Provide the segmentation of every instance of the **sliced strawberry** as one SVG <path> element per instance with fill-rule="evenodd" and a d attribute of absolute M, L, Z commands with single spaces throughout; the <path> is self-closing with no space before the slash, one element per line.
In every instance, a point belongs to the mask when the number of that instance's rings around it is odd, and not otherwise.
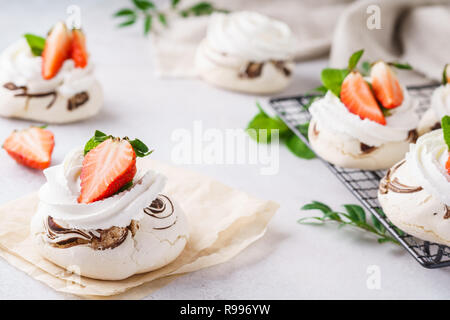
<path fill-rule="evenodd" d="M 83 161 L 81 175 L 81 193 L 78 199 L 78 203 L 91 203 L 108 197 L 120 190 L 123 186 L 131 181 L 136 173 L 136 155 L 134 150 L 130 143 L 126 140 L 121 140 L 117 138 L 109 138 L 87 153 Z"/>
<path fill-rule="evenodd" d="M 3 147 L 11 157 L 21 164 L 29 167 L 42 170 L 49 167 L 54 146 L 54 134 L 50 131 L 45 129 L 34 127 L 32 127 L 24 130 L 15 131 L 8 137 L 3 145 Z"/>
<path fill-rule="evenodd" d="M 370 88 L 370 87 L 359 72 L 353 71 L 347 75 L 343 82 L 340 95 L 341 100 L 351 113 L 358 115 L 362 120 L 367 118 L 380 124 L 385 125 L 386 121 L 384 116 Z"/>
<path fill-rule="evenodd" d="M 74 60 L 75 66 L 76 67 L 80 68 L 84 68 L 87 64 L 88 60 L 88 55 L 86 47 L 86 41 L 84 33 L 79 29 L 73 29 L 72 32 L 71 58 L 72 59 Z"/>
<path fill-rule="evenodd" d="M 449 153 L 449 157 L 446 163 L 446 169 L 448 174 L 450 174 L 450 151 Z"/>
<path fill-rule="evenodd" d="M 48 35 L 46 39 L 45 45 L 44 49 L 42 53 L 42 77 L 47 80 L 53 78 L 58 72 L 67 58 L 69 58 L 71 47 L 71 35 L 68 31 L 64 22 L 58 22 L 52 29 Z"/>
<path fill-rule="evenodd" d="M 371 71 L 371 76 L 372 86 L 376 99 L 381 103 L 383 107 L 390 109 L 395 108 L 401 105 L 403 101 L 403 92 L 397 77 L 388 64 L 382 61 L 379 61 L 372 66 Z"/>

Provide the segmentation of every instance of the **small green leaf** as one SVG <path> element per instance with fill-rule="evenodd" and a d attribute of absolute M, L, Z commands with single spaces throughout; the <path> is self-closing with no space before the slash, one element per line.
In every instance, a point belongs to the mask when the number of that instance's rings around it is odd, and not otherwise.
<path fill-rule="evenodd" d="M 310 122 L 308 122 L 297 126 L 298 129 L 303 136 L 307 139 L 308 139 L 308 135 L 309 127 Z"/>
<path fill-rule="evenodd" d="M 167 23 L 166 15 L 162 13 L 159 13 L 158 16 L 158 18 L 161 24 L 165 26 L 169 25 Z"/>
<path fill-rule="evenodd" d="M 150 15 L 146 15 L 144 22 L 144 34 L 146 35 L 150 32 L 152 25 L 152 16 Z"/>
<path fill-rule="evenodd" d="M 46 39 L 42 37 L 32 34 L 25 34 L 24 36 L 34 56 L 41 56 L 45 46 Z"/>
<path fill-rule="evenodd" d="M 352 54 L 350 58 L 349 57 L 348 70 L 351 71 L 356 68 L 357 65 L 360 59 L 364 52 L 364 50 L 359 50 Z"/>
<path fill-rule="evenodd" d="M 346 69 L 340 69 L 324 68 L 326 69 L 322 70 L 321 76 L 321 80 L 324 86 L 325 87 L 332 92 L 338 97 L 340 97 L 340 93 L 342 84 L 346 76 L 348 75 L 349 71 Z"/>
<path fill-rule="evenodd" d="M 374 226 L 379 232 L 384 234 L 386 231 L 385 227 L 381 224 L 381 222 L 375 217 L 377 216 L 371 215 L 372 221 L 372 222 Z"/>
<path fill-rule="evenodd" d="M 277 117 L 269 117 L 261 107 L 258 102 L 257 105 L 259 112 L 249 123 L 246 130 L 249 135 L 253 139 L 258 142 L 264 142 L 269 143 L 274 132 L 274 130 L 278 130 L 280 138 L 285 136 L 290 133 L 290 130 L 284 122 Z M 264 136 L 261 134 L 268 134 Z"/>
<path fill-rule="evenodd" d="M 133 0 L 133 2 L 137 8 L 143 11 L 150 9 L 156 8 L 153 2 L 146 0 Z"/>
<path fill-rule="evenodd" d="M 116 12 L 114 15 L 116 17 L 126 16 L 131 15 L 135 15 L 135 11 L 133 9 L 125 8 L 126 9 L 122 9 Z"/>
<path fill-rule="evenodd" d="M 128 26 L 133 25 L 136 21 L 136 16 L 133 16 L 131 19 L 127 20 L 126 21 L 119 24 L 118 26 L 119 28 Z"/>
<path fill-rule="evenodd" d="M 136 139 L 129 141 L 133 148 L 136 154 L 136 156 L 140 157 L 144 157 L 149 155 L 154 151 L 152 150 L 150 151 L 148 147 L 140 140 L 139 139 Z"/>
<path fill-rule="evenodd" d="M 410 64 L 406 63 L 390 62 L 388 64 L 398 69 L 413 70 L 412 66 Z"/>
<path fill-rule="evenodd" d="M 314 153 L 299 137 L 294 134 L 286 141 L 286 144 L 290 151 L 300 158 L 309 159 L 315 158 L 315 154 Z"/>
<path fill-rule="evenodd" d="M 442 76 L 442 83 L 443 85 L 447 84 L 447 68 L 449 64 L 446 64 L 444 67 L 443 73 Z"/>
<path fill-rule="evenodd" d="M 301 224 L 310 225 L 320 225 L 325 223 L 324 218 L 320 217 L 304 217 L 306 218 L 301 218 L 297 220 L 297 223 Z M 320 222 L 311 222 L 313 221 L 318 221 Z M 311 219 L 312 221 L 310 221 Z"/>
<path fill-rule="evenodd" d="M 361 222 L 366 222 L 366 217 L 364 209 L 361 206 L 349 204 L 345 204 L 344 207 L 351 218 L 352 217 L 357 217 L 358 220 L 356 221 Z"/>
<path fill-rule="evenodd" d="M 325 214 L 331 212 L 332 210 L 330 207 L 323 203 L 317 201 L 313 201 L 312 203 L 304 205 L 301 209 L 302 210 L 319 210 Z"/>
<path fill-rule="evenodd" d="M 132 188 L 133 182 L 134 181 L 129 181 L 129 182 L 122 186 L 114 195 L 118 194 L 130 188 L 131 186 Z"/>
<path fill-rule="evenodd" d="M 444 139 L 446 144 L 447 144 L 448 149 L 450 150 L 450 116 L 446 115 L 441 119 L 441 126 L 443 130 Z"/>
<path fill-rule="evenodd" d="M 366 61 L 364 61 L 361 65 L 362 72 L 361 72 L 363 76 L 369 76 L 370 74 L 371 65 L 370 62 Z"/>
<path fill-rule="evenodd" d="M 171 4 L 172 8 L 174 8 L 179 4 L 180 0 L 171 0 Z"/>

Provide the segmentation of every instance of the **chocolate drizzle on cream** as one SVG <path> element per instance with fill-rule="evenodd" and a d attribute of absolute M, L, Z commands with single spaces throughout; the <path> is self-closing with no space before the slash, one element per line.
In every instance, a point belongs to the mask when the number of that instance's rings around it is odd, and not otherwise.
<path fill-rule="evenodd" d="M 3 85 L 3 87 L 7 89 L 12 91 L 16 91 L 20 90 L 22 91 L 15 94 L 13 95 L 16 97 L 26 97 L 27 99 L 26 105 L 28 105 L 28 103 L 29 99 L 34 98 L 41 98 L 45 97 L 52 96 L 52 98 L 48 105 L 46 106 L 46 110 L 47 109 L 51 108 L 56 100 L 57 96 L 57 92 L 56 91 L 52 91 L 44 93 L 28 93 L 28 88 L 25 86 L 16 86 L 13 82 L 9 82 Z"/>
<path fill-rule="evenodd" d="M 418 137 L 418 133 L 416 129 L 413 129 L 408 132 L 407 142 L 408 141 L 409 141 L 413 143 L 415 143 L 417 141 Z"/>
<path fill-rule="evenodd" d="M 130 230 L 134 235 L 134 230 L 139 227 L 134 221 L 127 227 L 114 227 L 104 230 L 100 229 L 92 230 L 83 230 L 72 228 L 65 228 L 56 223 L 52 217 L 48 216 L 44 222 L 45 228 L 47 231 L 47 240 L 54 246 L 58 248 L 67 248 L 79 245 L 88 245 L 95 250 L 102 250 L 115 248 L 124 242 L 128 235 Z"/>
<path fill-rule="evenodd" d="M 70 111 L 74 110 L 86 103 L 89 99 L 89 96 L 87 92 L 83 91 L 83 92 L 78 93 L 68 99 L 67 108 Z"/>
<path fill-rule="evenodd" d="M 285 61 L 277 60 L 271 60 L 267 62 L 249 62 L 243 71 L 239 73 L 239 77 L 242 78 L 250 78 L 248 79 L 256 78 L 260 76 L 263 68 L 266 63 L 270 63 L 274 65 L 276 69 L 280 70 L 287 78 L 291 75 L 291 70 L 286 67 L 286 65 Z"/>
<path fill-rule="evenodd" d="M 378 148 L 374 146 L 370 146 L 361 142 L 360 145 L 361 152 L 365 154 L 368 154 L 377 149 Z"/>
<path fill-rule="evenodd" d="M 386 176 L 380 181 L 379 190 L 381 194 L 387 194 L 389 190 L 396 193 L 413 193 L 421 191 L 423 188 L 420 186 L 409 186 L 404 184 L 399 181 L 397 177 L 392 179 L 392 177 L 397 170 L 404 164 L 406 160 L 403 160 L 387 171 Z"/>
<path fill-rule="evenodd" d="M 174 213 L 174 207 L 173 203 L 170 198 L 162 194 L 160 194 L 149 206 L 143 209 L 146 214 L 154 218 L 159 219 L 165 219 L 171 217 Z M 176 224 L 178 218 L 175 218 L 174 222 L 167 226 L 163 227 L 154 227 L 153 230 L 164 230 L 169 228 Z M 161 215 L 168 210 L 168 213 L 163 216 Z"/>
<path fill-rule="evenodd" d="M 441 127 L 442 127 L 440 122 L 436 122 L 430 129 L 431 131 L 439 129 L 441 129 Z"/>

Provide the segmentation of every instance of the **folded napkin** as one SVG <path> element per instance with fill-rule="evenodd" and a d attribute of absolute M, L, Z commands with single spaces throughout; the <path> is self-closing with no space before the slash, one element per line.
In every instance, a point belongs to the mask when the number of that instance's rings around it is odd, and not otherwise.
<path fill-rule="evenodd" d="M 160 172 L 169 178 L 164 192 L 177 200 L 186 213 L 190 224 L 190 238 L 186 247 L 179 257 L 172 263 L 160 269 L 118 281 L 95 280 L 77 275 L 57 266 L 40 256 L 34 249 L 29 232 L 29 225 L 38 203 L 38 194 L 34 193 L 6 204 L 0 207 L 0 256 L 19 269 L 56 290 L 89 298 L 103 298 L 115 295 L 114 298 L 134 299 L 141 298 L 162 287 L 181 274 L 194 271 L 227 261 L 264 235 L 268 223 L 278 208 L 277 203 L 257 199 L 243 192 L 231 188 L 209 178 L 180 168 L 176 168 L 145 158 L 142 162 L 144 166 Z"/>
<path fill-rule="evenodd" d="M 450 0 L 365 0 L 355 2 L 341 16 L 334 33 L 330 58 L 330 65 L 339 67 L 346 65 L 351 53 L 362 48 L 365 49 L 364 59 L 371 61 L 381 59 L 388 61 L 398 61 L 411 63 L 415 70 L 431 79 L 441 80 L 444 65 L 450 62 L 450 25 L 446 22 L 450 21 Z M 368 29 L 367 20 L 372 12 L 368 6 L 377 6 L 380 10 L 381 29 Z"/>

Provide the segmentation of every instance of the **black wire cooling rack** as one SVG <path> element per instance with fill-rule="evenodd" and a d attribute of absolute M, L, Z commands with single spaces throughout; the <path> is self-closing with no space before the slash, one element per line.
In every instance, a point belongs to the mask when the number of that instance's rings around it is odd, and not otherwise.
<path fill-rule="evenodd" d="M 383 225 L 418 262 L 423 266 L 427 268 L 438 268 L 450 266 L 450 247 L 445 246 L 421 240 L 400 231 L 396 228 L 382 212 L 377 197 L 379 182 L 385 174 L 385 170 L 372 171 L 364 170 L 347 169 L 336 166 L 322 159 L 325 164 L 371 213 L 377 217 Z M 299 126 L 309 121 L 311 117 L 307 109 L 309 101 L 317 96 L 311 95 L 303 95 L 297 96 L 271 99 L 270 103 L 272 107 L 278 115 L 302 141 L 309 145 L 307 138 L 300 133 Z M 411 97 L 418 100 L 418 104 L 417 111 L 420 115 L 429 108 L 431 94 L 436 85 L 427 85 L 425 86 L 412 86 L 407 88 Z"/>

